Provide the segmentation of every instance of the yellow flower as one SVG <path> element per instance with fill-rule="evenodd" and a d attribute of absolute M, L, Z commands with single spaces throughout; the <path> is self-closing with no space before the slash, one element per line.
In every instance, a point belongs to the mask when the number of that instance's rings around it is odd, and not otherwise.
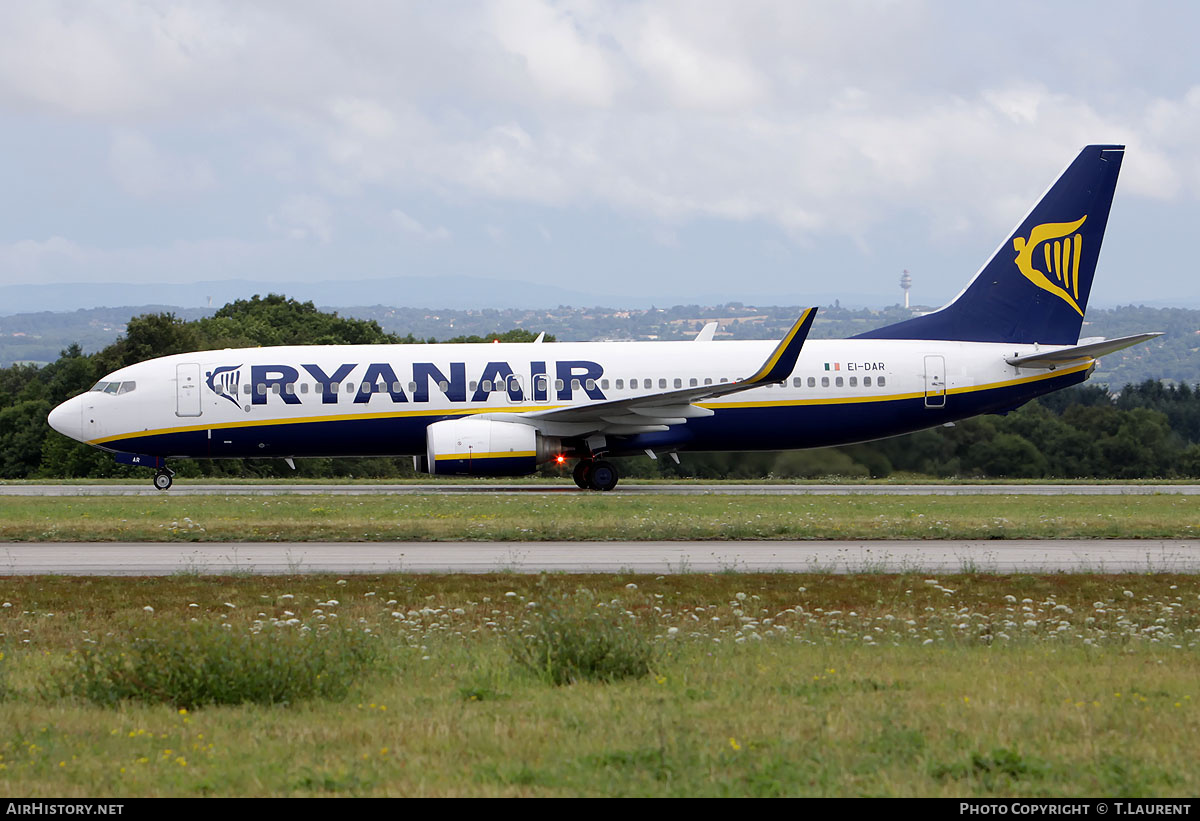
<path fill-rule="evenodd" d="M 741 747 L 738 743 L 734 737 L 730 737 L 729 742 L 732 749 L 736 751 L 740 751 Z"/>

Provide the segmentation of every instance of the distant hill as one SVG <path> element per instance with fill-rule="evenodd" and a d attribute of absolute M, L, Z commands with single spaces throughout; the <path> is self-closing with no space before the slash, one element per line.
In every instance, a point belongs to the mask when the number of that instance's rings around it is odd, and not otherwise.
<path fill-rule="evenodd" d="M 619 305 L 640 308 L 674 303 L 680 295 L 649 292 L 616 294 L 584 288 L 567 277 L 564 286 L 550 286 L 522 281 L 463 276 L 406 276 L 312 282 L 219 280 L 190 283 L 106 283 L 32 284 L 0 286 L 0 316 L 46 311 L 73 311 L 101 306 L 174 305 L 186 308 L 213 308 L 258 294 L 281 293 L 293 298 L 339 309 L 356 305 L 435 306 L 446 309 L 465 310 L 486 306 L 497 309 L 543 309 L 561 305 Z M 701 302 L 715 304 L 737 299 L 767 303 L 787 303 L 794 299 L 809 304 L 829 304 L 839 298 L 847 304 L 866 306 L 886 304 L 895 294 L 757 294 L 744 292 L 735 287 L 724 293 L 696 293 L 689 296 Z"/>
<path fill-rule="evenodd" d="M 514 328 L 551 333 L 561 341 L 620 339 L 689 339 L 709 320 L 722 322 L 718 339 L 765 339 L 781 337 L 798 314 L 802 306 L 758 306 L 728 303 L 721 305 L 691 305 L 666 308 L 613 308 L 599 307 L 436 309 L 369 305 L 336 309 L 342 316 L 376 320 L 384 330 L 423 339 L 443 339 L 463 335 L 482 335 Z M 1151 379 L 1200 384 L 1200 310 L 1127 306 L 1114 309 L 1089 309 L 1082 336 L 1118 337 L 1145 331 L 1164 331 L 1164 337 L 1104 358 L 1092 381 L 1118 387 Z M 87 309 L 68 312 L 45 312 L 0 316 L 0 368 L 18 361 L 51 362 L 70 343 L 79 342 L 87 353 L 99 350 L 121 335 L 130 316 L 169 311 L 184 319 L 195 319 L 212 314 L 212 309 L 141 305 L 136 307 Z M 909 317 L 912 313 L 899 306 L 878 310 L 844 308 L 836 304 L 821 309 L 812 331 L 814 338 L 843 338 Z"/>

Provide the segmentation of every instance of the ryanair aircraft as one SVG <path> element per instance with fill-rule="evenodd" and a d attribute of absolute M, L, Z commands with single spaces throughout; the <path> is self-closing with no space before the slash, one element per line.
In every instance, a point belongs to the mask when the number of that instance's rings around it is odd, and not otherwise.
<path fill-rule="evenodd" d="M 783 450 L 846 444 L 902 434 L 985 413 L 1006 413 L 1038 396 L 1087 380 L 1100 356 L 1158 336 L 1152 332 L 1113 340 L 1078 340 L 1124 151 L 1121 145 L 1087 145 L 957 297 L 941 309 L 845 340 L 807 340 L 817 309 L 806 309 L 780 341 L 713 341 L 713 324 L 691 342 L 468 344 L 265 347 L 200 352 L 163 357 L 118 370 L 50 412 L 48 423 L 62 434 L 114 453 L 119 462 L 156 468 L 155 485 L 163 491 L 172 485 L 171 459 L 257 457 L 297 457 L 412 455 L 419 470 L 438 475 L 496 476 L 530 474 L 541 462 L 575 460 L 574 479 L 581 489 L 612 490 L 619 479 L 610 457 L 644 453 L 654 458 L 691 451 Z"/>

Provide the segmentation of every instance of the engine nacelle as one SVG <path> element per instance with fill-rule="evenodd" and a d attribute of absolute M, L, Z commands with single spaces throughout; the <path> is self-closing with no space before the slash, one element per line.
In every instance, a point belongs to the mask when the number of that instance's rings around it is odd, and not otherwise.
<path fill-rule="evenodd" d="M 467 418 L 437 422 L 427 427 L 426 472 L 437 475 L 511 476 L 533 473 L 538 463 L 550 460 L 559 453 L 560 444 L 559 440 L 542 436 L 534 427 L 518 423 Z"/>

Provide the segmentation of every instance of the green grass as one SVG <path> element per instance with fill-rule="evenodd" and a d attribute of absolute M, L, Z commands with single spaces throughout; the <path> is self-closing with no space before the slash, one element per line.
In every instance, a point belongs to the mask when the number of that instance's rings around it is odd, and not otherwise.
<path fill-rule="evenodd" d="M 1200 497 L 1172 495 L 1126 496 L 917 496 L 693 496 L 548 493 L 493 496 L 213 496 L 7 498 L 0 501 L 0 541 L 209 541 L 540 540 L 829 539 L 1186 538 L 1200 537 Z"/>
<path fill-rule="evenodd" d="M 122 579 L 0 578 L 0 661 L 12 691 L 0 704 L 0 793 L 25 796 L 674 795 L 1192 796 L 1200 790 L 1200 654 L 1200 578 L 1186 575 L 917 576 L 858 575 L 510 576 L 402 576 Z M 187 709 L 127 699 L 106 707 L 41 686 L 71 669 L 83 648 L 184 631 L 193 625 L 235 636 L 350 627 L 379 648 L 342 701 L 319 696 L 271 706 L 240 704 Z M 584 610 L 617 614 L 647 636 L 655 651 L 649 676 L 555 686 L 513 661 L 510 637 L 530 634 L 545 607 L 563 601 Z"/>
<path fill-rule="evenodd" d="M 284 628 L 234 631 L 228 624 L 194 623 L 185 625 L 153 626 L 127 640 L 106 640 L 97 644 L 85 644 L 71 658 L 72 663 L 49 688 L 53 694 L 75 696 L 103 706 L 114 706 L 125 700 L 167 704 L 182 709 L 231 704 L 289 704 L 309 699 L 342 700 L 357 677 L 370 667 L 379 648 L 366 633 L 355 629 L 291 630 Z"/>

